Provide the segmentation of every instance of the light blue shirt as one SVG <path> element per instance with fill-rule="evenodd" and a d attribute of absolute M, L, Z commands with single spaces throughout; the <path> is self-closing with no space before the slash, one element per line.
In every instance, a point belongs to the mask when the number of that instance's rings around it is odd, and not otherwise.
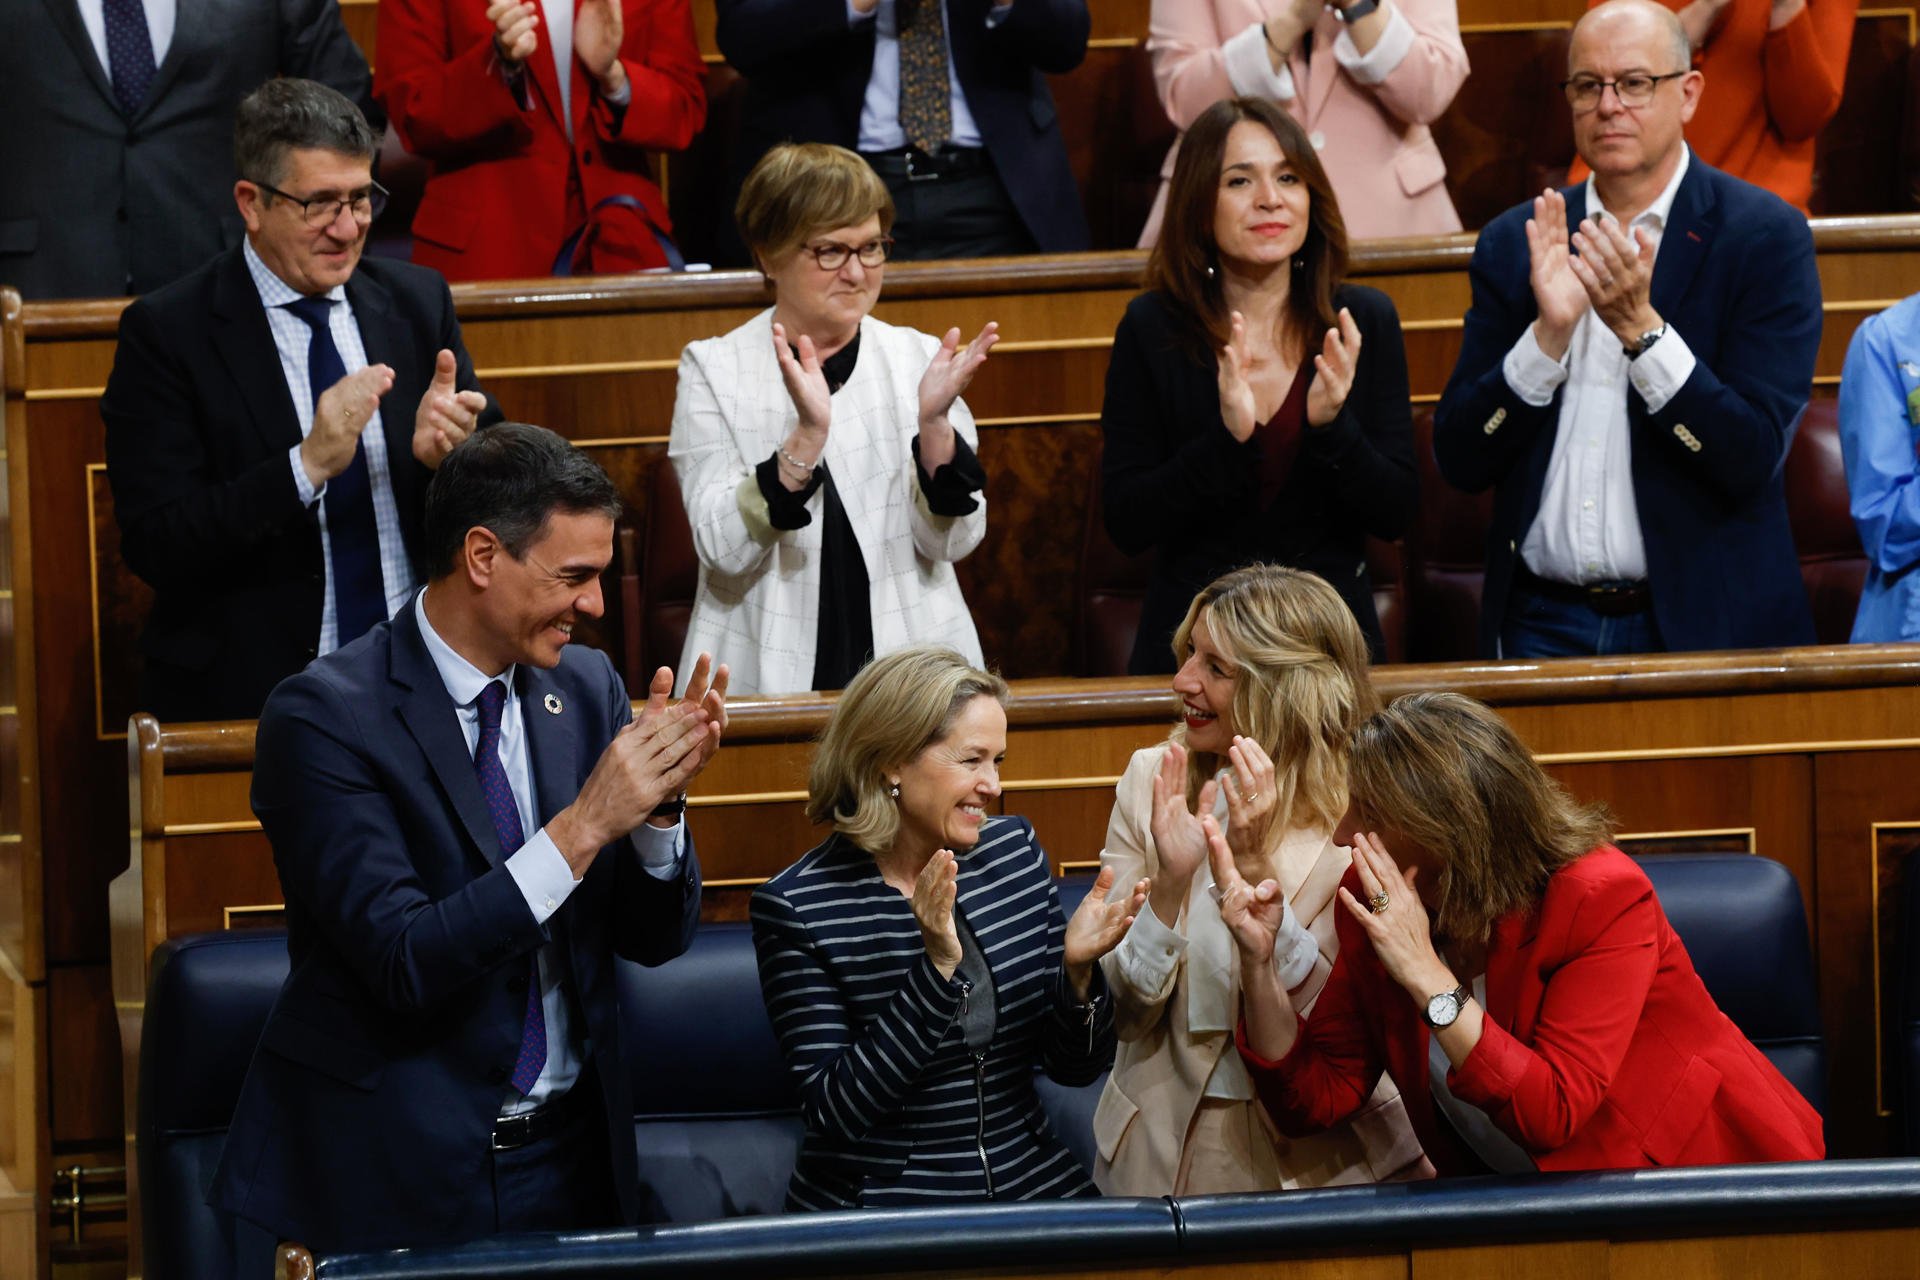
<path fill-rule="evenodd" d="M 872 13 L 860 14 L 848 3 L 849 25 L 871 22 L 877 24 L 874 56 L 859 123 L 857 149 L 866 153 L 900 149 L 908 143 L 899 121 L 900 53 L 896 0 L 880 0 Z M 950 95 L 950 145 L 962 148 L 977 148 L 984 145 L 953 66 L 950 12 L 942 28 L 946 33 Z M 991 7 L 985 21 L 989 29 L 999 25 L 1011 10 L 1012 0 Z M 944 4 L 944 0 L 922 0 L 926 3 Z"/>
<path fill-rule="evenodd" d="M 469 753 L 475 751 L 480 727 L 477 699 L 488 684 L 503 680 L 507 689 L 497 751 L 514 796 L 522 831 L 535 832 L 517 851 L 510 851 L 504 865 L 523 895 L 536 922 L 544 926 L 580 883 L 544 827 L 537 827 L 533 772 L 513 667 L 491 678 L 459 654 L 435 631 L 426 613 L 423 590 L 413 602 L 417 620 L 430 656 L 454 705 Z M 567 1003 L 559 984 L 566 971 L 565 956 L 549 941 L 537 953 L 548 1048 L 546 1063 L 532 1090 L 524 1098 L 510 1094 L 501 1115 L 531 1110 L 568 1091 L 580 1074 L 581 1060 L 571 1032 Z M 647 872 L 664 880 L 679 875 L 684 821 L 666 829 L 643 824 L 629 837 Z"/>
<path fill-rule="evenodd" d="M 1839 431 L 1853 516 L 1869 565 L 1851 637 L 1857 643 L 1920 640 L 1920 501 L 1920 432 L 1911 421 L 1910 398 L 1920 391 L 1920 293 L 1864 321 L 1853 335 L 1843 368 L 1839 397 Z"/>

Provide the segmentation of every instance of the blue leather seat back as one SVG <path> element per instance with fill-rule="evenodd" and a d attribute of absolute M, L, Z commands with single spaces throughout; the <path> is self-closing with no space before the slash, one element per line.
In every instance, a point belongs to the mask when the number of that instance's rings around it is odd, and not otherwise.
<path fill-rule="evenodd" d="M 289 970 L 285 934 L 277 931 L 234 931 L 183 937 L 161 945 L 153 959 L 141 1042 L 138 1141 L 145 1274 L 152 1280 L 222 1280 L 234 1274 L 237 1224 L 222 1220 L 205 1202 L 241 1085 L 263 1026 Z"/>
<path fill-rule="evenodd" d="M 1777 861 L 1746 854 L 1671 854 L 1637 858 L 1651 880 L 1660 903 L 1714 1001 L 1816 1109 L 1825 1112 L 1827 1067 L 1825 1042 L 1803 903 L 1794 875 Z"/>

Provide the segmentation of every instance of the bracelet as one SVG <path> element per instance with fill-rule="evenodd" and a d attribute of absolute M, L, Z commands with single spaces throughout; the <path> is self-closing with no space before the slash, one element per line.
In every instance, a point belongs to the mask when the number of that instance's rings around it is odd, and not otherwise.
<path fill-rule="evenodd" d="M 776 447 L 776 453 L 779 459 L 793 468 L 804 477 L 810 477 L 819 465 L 819 458 L 811 463 L 805 463 L 794 457 L 782 447 Z"/>

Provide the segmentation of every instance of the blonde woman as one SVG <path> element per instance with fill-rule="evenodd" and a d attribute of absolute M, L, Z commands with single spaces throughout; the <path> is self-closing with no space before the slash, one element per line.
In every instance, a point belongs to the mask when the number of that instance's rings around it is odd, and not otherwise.
<path fill-rule="evenodd" d="M 1036 1065 L 1065 1085 L 1090 1084 L 1112 1059 L 1112 1011 L 1097 962 L 1123 936 L 1144 898 L 1144 883 L 1105 900 L 1115 877 L 1105 871 L 1071 916 L 1063 919 L 1048 861 L 1024 818 L 997 815 L 1000 764 L 1006 752 L 1006 684 L 947 648 L 913 647 L 877 660 L 855 677 L 837 703 L 813 760 L 807 815 L 834 833 L 753 894 L 751 916 L 766 1006 L 799 1090 L 806 1132 L 787 1196 L 790 1210 L 1092 1195 L 1086 1172 L 1051 1131 L 1033 1086 Z"/>
<path fill-rule="evenodd" d="M 1298 570 L 1258 565 L 1222 576 L 1195 597 L 1174 639 L 1184 723 L 1167 743 L 1136 753 L 1120 782 L 1101 864 L 1116 884 L 1151 879 L 1151 893 L 1132 930 L 1104 962 L 1120 1041 L 1114 1070 L 1095 1112 L 1096 1180 L 1106 1194 L 1156 1196 L 1285 1189 L 1424 1176 L 1430 1173 L 1390 1080 L 1345 1124 L 1311 1139 L 1285 1142 L 1271 1129 L 1232 1041 L 1241 1001 L 1241 963 L 1215 897 L 1201 815 L 1220 819 L 1241 874 L 1254 884 L 1276 880 L 1290 904 L 1290 937 L 1270 964 L 1302 1015 L 1309 1011 L 1335 960 L 1335 892 L 1350 859 L 1330 836 L 1346 805 L 1346 741 L 1352 729 L 1374 706 L 1364 639 L 1350 609 L 1326 581 Z"/>

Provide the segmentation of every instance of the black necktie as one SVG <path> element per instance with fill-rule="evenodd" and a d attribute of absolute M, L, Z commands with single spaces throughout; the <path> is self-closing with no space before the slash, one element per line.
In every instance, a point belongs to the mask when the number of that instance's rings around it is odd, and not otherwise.
<path fill-rule="evenodd" d="M 386 618 L 386 601 L 366 450 L 358 443 L 348 468 L 328 482 L 324 499 L 330 545 L 338 644 L 341 648 Z M 310 388 L 316 412 L 322 393 L 347 375 L 330 331 L 329 316 L 333 302 L 323 295 L 288 302 L 284 308 L 307 324 L 312 332 L 308 356 Z"/>
<path fill-rule="evenodd" d="M 134 116 L 146 97 L 156 70 L 152 41 L 142 0 L 104 0 L 104 16 L 110 77 L 115 95 L 128 118 Z"/>
<path fill-rule="evenodd" d="M 523 830 L 511 785 L 498 754 L 502 715 L 507 691 L 503 682 L 496 680 L 487 684 L 476 700 L 479 728 L 473 763 L 504 856 L 510 856 L 524 844 Z M 532 1090 L 547 1061 L 547 1036 L 536 955 L 529 958 L 530 973 L 521 1047 L 509 1082 L 523 1096 Z"/>

